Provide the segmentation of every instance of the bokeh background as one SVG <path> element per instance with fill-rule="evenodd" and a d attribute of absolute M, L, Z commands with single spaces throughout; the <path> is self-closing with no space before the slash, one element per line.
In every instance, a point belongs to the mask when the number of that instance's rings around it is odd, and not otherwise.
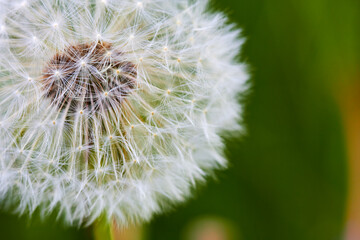
<path fill-rule="evenodd" d="M 191 200 L 166 214 L 157 217 L 143 228 L 143 239 L 150 240 L 329 240 L 351 239 L 346 237 L 351 214 L 351 194 L 354 184 L 349 173 L 355 172 L 351 157 L 352 148 L 349 144 L 348 134 L 352 129 L 344 119 L 353 119 L 347 107 L 347 101 L 360 109 L 360 100 L 357 105 L 352 98 L 345 101 L 360 80 L 360 0 L 212 0 L 212 8 L 226 12 L 230 19 L 242 28 L 247 41 L 239 58 L 250 65 L 252 88 L 245 102 L 247 104 L 244 121 L 247 127 L 247 135 L 234 139 L 227 139 L 226 153 L 230 162 L 228 170 L 217 172 L 217 178 L 210 178 L 208 184 L 199 188 Z M 0 215 L 0 238 L 8 240 L 52 239 L 93 239 L 93 228 L 67 228 L 51 217 L 42 222 L 36 215 L 29 219 L 25 217 L 18 217 L 3 211 Z"/>

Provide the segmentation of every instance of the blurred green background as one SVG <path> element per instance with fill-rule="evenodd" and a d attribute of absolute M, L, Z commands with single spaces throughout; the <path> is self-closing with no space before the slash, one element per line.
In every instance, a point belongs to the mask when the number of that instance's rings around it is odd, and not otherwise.
<path fill-rule="evenodd" d="M 240 58 L 251 66 L 252 88 L 246 103 L 245 123 L 248 130 L 247 135 L 237 139 L 227 139 L 227 155 L 230 161 L 229 170 L 218 172 L 216 180 L 210 179 L 207 185 L 201 187 L 195 194 L 194 198 L 171 212 L 157 217 L 149 224 L 145 226 L 146 240 L 188 240 L 195 239 L 191 234 L 206 223 L 216 229 L 216 223 L 224 226 L 233 235 L 226 240 L 332 240 L 343 239 L 346 225 L 347 178 L 347 157 L 344 131 L 339 106 L 336 100 L 338 87 L 351 79 L 358 72 L 360 51 L 360 2 L 356 0 L 216 0 L 212 2 L 213 8 L 225 11 L 233 22 L 244 29 L 243 33 L 247 40 Z M 1 239 L 53 239 L 92 239 L 92 229 L 67 228 L 51 219 L 44 222 L 35 217 L 30 220 L 3 212 L 0 216 L 0 225 Z"/>

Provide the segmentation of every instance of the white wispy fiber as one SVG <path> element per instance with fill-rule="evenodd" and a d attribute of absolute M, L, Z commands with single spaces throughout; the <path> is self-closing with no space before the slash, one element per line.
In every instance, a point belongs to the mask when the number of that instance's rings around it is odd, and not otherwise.
<path fill-rule="evenodd" d="M 0 198 L 10 206 L 16 206 L 19 213 L 31 213 L 38 208 L 45 215 L 55 210 L 70 224 L 91 223 L 102 214 L 115 219 L 120 225 L 145 221 L 174 203 L 180 202 L 188 198 L 194 185 L 215 169 L 225 166 L 223 135 L 241 130 L 239 123 L 243 107 L 238 103 L 239 95 L 247 89 L 246 66 L 237 62 L 236 58 L 243 42 L 234 26 L 227 24 L 227 19 L 220 13 L 208 13 L 206 0 L 193 1 L 187 0 L 34 0 L 14 1 L 0 0 Z"/>

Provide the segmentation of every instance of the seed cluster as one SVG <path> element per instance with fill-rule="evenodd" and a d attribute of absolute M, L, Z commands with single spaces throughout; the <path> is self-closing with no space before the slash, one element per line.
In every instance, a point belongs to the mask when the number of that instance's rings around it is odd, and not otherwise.
<path fill-rule="evenodd" d="M 47 96 L 61 109 L 67 108 L 70 112 L 85 109 L 91 112 L 102 110 L 121 104 L 124 99 L 136 86 L 135 82 L 137 74 L 135 65 L 130 62 L 120 60 L 123 54 L 119 51 L 113 49 L 111 43 L 101 42 L 91 44 L 87 43 L 70 46 L 62 52 L 58 52 L 48 63 L 43 72 L 43 87 Z"/>
<path fill-rule="evenodd" d="M 42 216 L 55 212 L 69 224 L 76 225 L 93 222 L 100 216 L 105 215 L 108 220 L 113 219 L 121 226 L 148 221 L 156 213 L 160 213 L 191 196 L 198 182 L 204 181 L 216 169 L 225 167 L 227 162 L 223 152 L 225 142 L 221 136 L 228 135 L 234 136 L 244 128 L 240 124 L 242 108 L 238 100 L 248 88 L 246 65 L 236 61 L 244 40 L 240 38 L 240 31 L 227 24 L 227 18 L 222 13 L 209 13 L 207 0 L 158 0 L 154 1 L 114 0 L 0 0 L 0 202 L 21 214 L 39 211 Z"/>

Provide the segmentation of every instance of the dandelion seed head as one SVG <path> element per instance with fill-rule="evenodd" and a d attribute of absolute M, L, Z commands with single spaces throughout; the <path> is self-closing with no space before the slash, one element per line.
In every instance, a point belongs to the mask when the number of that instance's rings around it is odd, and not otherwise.
<path fill-rule="evenodd" d="M 114 107 L 108 104 L 115 104 L 120 107 L 121 103 L 126 95 L 128 95 L 134 87 L 137 74 L 135 65 L 129 62 L 121 60 L 121 52 L 117 52 L 118 60 L 108 58 L 107 54 L 112 47 L 111 44 L 104 42 L 98 42 L 91 44 L 81 44 L 69 47 L 62 52 L 56 53 L 53 58 L 49 61 L 43 72 L 43 87 L 46 92 L 48 97 L 61 108 L 65 108 L 68 104 L 70 111 L 77 108 L 85 108 L 92 111 L 99 111 L 107 107 Z M 114 92 L 114 97 L 110 103 L 106 102 L 99 102 L 99 94 L 107 90 Z M 115 69 L 116 75 L 112 74 Z"/>
<path fill-rule="evenodd" d="M 169 206 L 183 201 L 189 197 L 193 187 L 215 169 L 226 166 L 226 160 L 223 155 L 224 144 L 221 138 L 227 134 L 239 133 L 242 107 L 237 101 L 240 94 L 246 91 L 248 76 L 245 65 L 236 61 L 243 41 L 238 30 L 220 13 L 210 13 L 207 9 L 207 0 L 159 0 L 155 1 L 109 0 L 84 1 L 80 0 L 46 0 L 6 1 L 0 0 L 0 198 L 16 207 L 20 214 L 38 209 L 45 215 L 55 211 L 70 224 L 91 223 L 102 214 L 115 219 L 121 225 L 146 221 Z"/>

